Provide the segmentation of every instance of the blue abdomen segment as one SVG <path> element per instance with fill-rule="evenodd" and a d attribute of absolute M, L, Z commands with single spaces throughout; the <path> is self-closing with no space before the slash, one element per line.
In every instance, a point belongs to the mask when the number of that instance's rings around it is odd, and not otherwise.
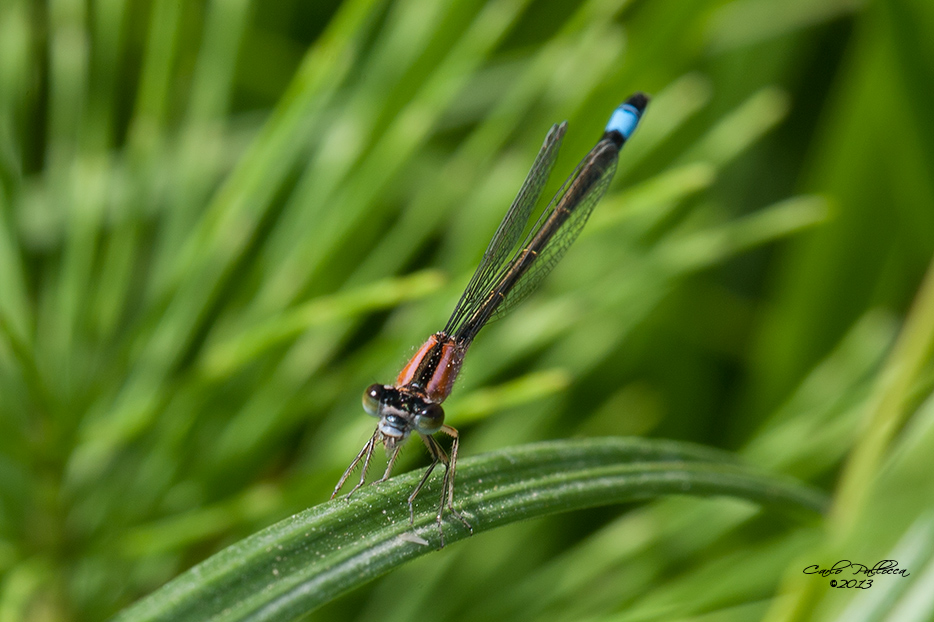
<path fill-rule="evenodd" d="M 617 132 L 622 136 L 624 141 L 629 139 L 636 128 L 648 102 L 648 97 L 642 93 L 636 93 L 615 109 L 605 129 L 606 132 Z"/>

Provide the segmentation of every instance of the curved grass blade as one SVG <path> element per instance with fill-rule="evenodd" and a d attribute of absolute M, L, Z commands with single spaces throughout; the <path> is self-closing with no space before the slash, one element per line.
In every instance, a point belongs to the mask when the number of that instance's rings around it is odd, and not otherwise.
<path fill-rule="evenodd" d="M 232 545 L 119 614 L 114 622 L 209 620 L 220 621 L 292 620 L 410 560 L 432 551 L 438 546 L 434 502 L 417 506 L 414 532 L 409 524 L 405 498 L 421 475 L 419 470 L 361 490 L 349 501 L 340 499 L 315 506 Z M 791 480 L 758 472 L 738 464 L 730 454 L 683 443 L 645 439 L 605 438 L 540 443 L 502 450 L 461 461 L 457 504 L 479 532 L 524 519 L 577 509 L 670 495 L 733 496 L 806 517 L 824 508 L 824 496 Z M 466 528 L 456 521 L 445 523 L 446 541 L 453 542 L 469 536 Z M 430 486 L 437 487 L 441 478 L 435 478 Z"/>

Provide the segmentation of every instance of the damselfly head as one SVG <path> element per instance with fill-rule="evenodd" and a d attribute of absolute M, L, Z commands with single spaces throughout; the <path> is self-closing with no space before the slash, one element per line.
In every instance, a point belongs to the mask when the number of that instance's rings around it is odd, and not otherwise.
<path fill-rule="evenodd" d="M 405 387 L 399 388 L 387 385 L 373 384 L 366 389 L 362 397 L 363 408 L 369 414 L 379 419 L 378 427 L 380 440 L 390 449 L 404 441 L 413 430 L 428 435 L 438 432 L 444 424 L 444 411 L 440 405 L 429 401 L 417 392 Z"/>

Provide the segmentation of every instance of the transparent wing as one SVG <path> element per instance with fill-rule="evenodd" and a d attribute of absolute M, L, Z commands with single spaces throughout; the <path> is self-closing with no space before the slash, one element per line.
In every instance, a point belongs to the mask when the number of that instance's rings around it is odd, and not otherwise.
<path fill-rule="evenodd" d="M 520 237 L 528 222 L 531 213 L 541 194 L 555 164 L 562 140 L 567 128 L 567 122 L 552 126 L 528 174 L 512 204 L 502 220 L 486 250 L 480 263 L 454 310 L 445 329 L 449 334 L 489 292 L 489 288 L 499 275 L 505 263 L 511 256 Z"/>
<path fill-rule="evenodd" d="M 582 196 L 566 221 L 562 223 L 548 243 L 539 253 L 531 266 L 508 292 L 493 314 L 491 320 L 500 318 L 534 291 L 545 277 L 550 273 L 579 235 L 594 208 L 606 192 L 616 170 L 616 159 L 615 154 Z M 559 204 L 567 189 L 571 187 L 581 171 L 580 166 L 565 183 L 560 194 L 555 197 L 530 235 L 531 240 L 547 219 L 548 215 L 554 210 L 553 206 Z"/>

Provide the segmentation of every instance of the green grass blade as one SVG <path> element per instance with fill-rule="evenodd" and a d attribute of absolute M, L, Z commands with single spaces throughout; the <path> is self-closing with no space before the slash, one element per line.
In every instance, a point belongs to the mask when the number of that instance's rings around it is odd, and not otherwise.
<path fill-rule="evenodd" d="M 204 218 L 189 238 L 184 250 L 175 256 L 176 269 L 158 279 L 154 291 L 163 293 L 178 285 L 173 301 L 155 326 L 113 406 L 103 401 L 92 409 L 83 425 L 82 440 L 70 458 L 67 478 L 76 485 L 87 481 L 105 467 L 118 447 L 150 424 L 159 399 L 159 387 L 182 352 L 203 311 L 216 291 L 218 280 L 242 250 L 262 213 L 301 150 L 314 112 L 328 96 L 347 69 L 356 49 L 358 25 L 365 19 L 375 0 L 359 0 L 344 5 L 319 43 L 310 51 L 291 86 L 260 136 L 208 208 Z"/>
<path fill-rule="evenodd" d="M 404 499 L 421 476 L 420 470 L 359 491 L 351 501 L 339 500 L 311 508 L 232 545 L 117 616 L 120 622 L 204 620 L 290 620 L 406 562 L 434 550 L 439 541 L 434 519 L 438 477 L 424 490 L 415 517 L 415 532 L 432 546 L 413 542 Z M 732 496 L 808 515 L 823 508 L 823 496 L 800 485 L 739 466 L 728 454 L 682 443 L 637 439 L 606 438 L 542 443 L 489 453 L 461 462 L 457 504 L 479 532 L 524 519 L 588 507 L 671 495 Z M 469 537 L 466 529 L 456 521 L 444 522 L 448 543 Z"/>
<path fill-rule="evenodd" d="M 836 495 L 832 517 L 835 526 L 844 532 L 848 532 L 859 517 L 871 489 L 873 474 L 877 472 L 896 433 L 910 414 L 911 390 L 925 366 L 929 364 L 934 347 L 934 259 L 932 261 L 904 326 L 885 367 L 880 373 L 868 424 L 849 459 Z"/>
<path fill-rule="evenodd" d="M 385 190 L 386 186 L 427 138 L 438 118 L 468 81 L 480 64 L 508 32 L 527 4 L 527 0 L 500 0 L 485 6 L 418 93 L 399 113 L 367 154 L 355 174 L 369 181 L 365 184 L 350 183 L 333 202 L 342 208 L 321 211 L 315 225 L 295 229 L 305 236 L 297 243 L 293 243 L 273 274 L 265 281 L 253 305 L 260 316 L 268 310 L 277 310 L 288 304 L 309 283 L 328 255 L 344 242 L 354 226 L 361 223 L 369 204 Z"/>
<path fill-rule="evenodd" d="M 238 332 L 234 338 L 210 344 L 203 355 L 203 370 L 209 378 L 227 377 L 268 349 L 297 337 L 312 327 L 319 326 L 372 311 L 391 307 L 407 300 L 416 299 L 437 291 L 446 281 L 438 271 L 424 271 L 400 278 L 383 280 L 333 295 L 318 298 L 292 308 L 270 319 Z"/>

